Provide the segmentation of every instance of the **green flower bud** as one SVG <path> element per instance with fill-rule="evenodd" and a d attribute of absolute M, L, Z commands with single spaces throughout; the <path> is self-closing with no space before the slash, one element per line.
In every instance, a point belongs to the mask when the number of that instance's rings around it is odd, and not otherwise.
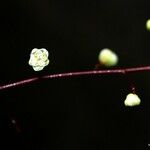
<path fill-rule="evenodd" d="M 118 62 L 118 58 L 117 54 L 114 53 L 114 52 L 107 48 L 106 48 L 102 50 L 101 50 L 98 56 L 98 59 L 101 64 L 107 67 L 115 66 Z"/>
<path fill-rule="evenodd" d="M 131 106 L 129 107 L 140 105 L 141 101 L 139 97 L 138 96 L 138 95 L 131 93 L 129 94 L 128 94 L 124 102 L 125 106 Z"/>

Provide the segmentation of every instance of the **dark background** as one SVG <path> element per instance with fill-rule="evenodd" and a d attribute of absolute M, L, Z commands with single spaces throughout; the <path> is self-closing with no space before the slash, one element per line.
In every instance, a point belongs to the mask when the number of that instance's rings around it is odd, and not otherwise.
<path fill-rule="evenodd" d="M 116 149 L 121 150 L 138 150 L 150 149 L 147 144 L 150 144 L 150 95 L 149 91 L 150 85 L 149 72 L 144 72 L 127 75 L 115 75 L 87 76 L 59 79 L 55 79 L 38 82 L 32 84 L 5 90 L 0 92 L 0 149 L 41 150 L 85 150 L 83 149 L 98 150 Z M 150 51 L 150 32 L 146 30 L 145 25 L 147 19 L 150 18 L 150 0 L 144 0 L 79 0 L 13 0 L 0 1 L 0 15 L 1 25 L 0 32 L 1 38 L 0 45 L 0 62 L 1 66 L 0 81 L 0 85 L 32 77 L 56 73 L 86 70 L 92 70 L 97 62 L 98 53 L 102 49 L 107 47 L 113 50 L 118 54 L 119 58 L 118 68 L 125 67 L 132 67 L 149 65 Z M 28 63 L 30 53 L 33 48 L 46 48 L 49 52 L 50 64 L 41 72 L 34 72 Z M 132 83 L 136 86 L 136 91 L 142 101 L 140 106 L 129 108 L 124 106 L 124 100 L 126 96 L 131 90 Z M 13 125 L 12 120 L 16 120 L 16 125 Z"/>

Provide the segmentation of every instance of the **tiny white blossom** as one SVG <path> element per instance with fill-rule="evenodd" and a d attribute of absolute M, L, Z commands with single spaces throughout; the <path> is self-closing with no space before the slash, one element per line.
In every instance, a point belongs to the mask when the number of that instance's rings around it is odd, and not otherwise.
<path fill-rule="evenodd" d="M 140 97 L 139 99 L 138 95 L 131 93 L 129 94 L 128 94 L 124 102 L 125 106 L 130 106 L 130 107 L 139 105 L 141 102 Z"/>
<path fill-rule="evenodd" d="M 49 54 L 47 50 L 43 48 L 39 49 L 35 48 L 31 51 L 29 62 L 28 62 L 30 66 L 32 66 L 35 71 L 39 71 L 43 70 L 43 68 L 49 64 L 49 59 L 48 58 Z"/>
<path fill-rule="evenodd" d="M 118 62 L 118 58 L 117 54 L 116 54 L 111 50 L 107 48 L 103 49 L 102 49 L 99 54 L 98 57 L 99 62 L 103 65 L 107 67 L 115 66 Z"/>

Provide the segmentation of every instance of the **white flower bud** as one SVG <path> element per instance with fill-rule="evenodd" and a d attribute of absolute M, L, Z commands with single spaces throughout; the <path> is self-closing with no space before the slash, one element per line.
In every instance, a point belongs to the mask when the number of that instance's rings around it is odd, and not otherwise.
<path fill-rule="evenodd" d="M 101 50 L 98 56 L 98 59 L 100 63 L 107 67 L 115 66 L 118 62 L 118 57 L 114 52 L 107 48 L 106 48 L 102 50 Z"/>
<path fill-rule="evenodd" d="M 28 62 L 30 66 L 32 66 L 35 71 L 39 71 L 43 70 L 43 68 L 49 64 L 49 62 L 48 55 L 49 55 L 47 50 L 43 48 L 39 49 L 35 48 L 31 51 L 29 62 Z"/>
<path fill-rule="evenodd" d="M 128 94 L 124 102 L 125 106 L 130 106 L 130 107 L 139 105 L 141 102 L 140 97 L 139 99 L 138 95 L 131 93 L 129 94 Z"/>

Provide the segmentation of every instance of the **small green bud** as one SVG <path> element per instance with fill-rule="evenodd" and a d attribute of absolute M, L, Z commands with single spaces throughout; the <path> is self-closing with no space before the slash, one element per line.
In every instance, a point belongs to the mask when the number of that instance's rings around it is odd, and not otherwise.
<path fill-rule="evenodd" d="M 149 18 L 146 22 L 146 28 L 149 32 L 150 30 L 150 20 Z"/>
<path fill-rule="evenodd" d="M 141 101 L 139 97 L 138 96 L 138 95 L 131 93 L 129 93 L 126 98 L 124 102 L 125 106 L 131 106 L 129 107 L 140 105 Z"/>
<path fill-rule="evenodd" d="M 111 50 L 107 48 L 106 48 L 102 50 L 101 50 L 98 56 L 98 59 L 101 64 L 107 67 L 115 66 L 118 62 L 118 58 L 117 54 L 116 54 Z"/>

